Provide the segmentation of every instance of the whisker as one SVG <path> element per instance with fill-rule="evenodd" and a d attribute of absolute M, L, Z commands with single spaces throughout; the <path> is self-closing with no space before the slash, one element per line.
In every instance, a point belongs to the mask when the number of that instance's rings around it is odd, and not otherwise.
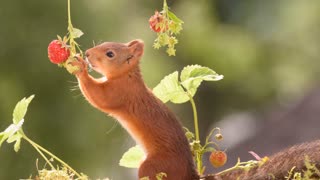
<path fill-rule="evenodd" d="M 101 40 L 99 41 L 98 41 L 97 45 L 99 45 L 103 43 L 105 41 Z"/>
<path fill-rule="evenodd" d="M 80 90 L 79 88 L 71 88 L 70 91 L 72 92 Z"/>
<path fill-rule="evenodd" d="M 78 81 L 66 81 L 69 83 L 74 84 L 78 84 Z"/>
<path fill-rule="evenodd" d="M 112 126 L 106 133 L 107 134 L 111 133 L 112 129 L 113 130 L 118 126 L 119 122 L 114 120 L 113 122 L 114 122 Z"/>
<path fill-rule="evenodd" d="M 72 95 L 73 98 L 78 98 L 83 95 L 81 94 L 83 93 L 80 93 Z"/>

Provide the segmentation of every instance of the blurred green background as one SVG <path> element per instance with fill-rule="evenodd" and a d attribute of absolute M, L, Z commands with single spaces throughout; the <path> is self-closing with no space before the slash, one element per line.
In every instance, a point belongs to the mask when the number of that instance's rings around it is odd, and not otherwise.
<path fill-rule="evenodd" d="M 163 1 L 131 0 L 78 0 L 72 2 L 72 11 L 73 25 L 82 30 L 86 34 L 78 41 L 84 50 L 93 46 L 93 42 L 98 43 L 105 41 L 127 42 L 137 38 L 145 40 L 145 54 L 141 65 L 145 80 L 149 87 L 154 87 L 164 76 L 189 64 L 198 64 L 209 67 L 225 77 L 222 81 L 202 84 L 195 99 L 198 106 L 202 137 L 207 132 L 210 125 L 229 113 L 237 111 L 258 111 L 274 104 L 285 104 L 303 96 L 304 93 L 319 83 L 320 31 L 320 0 L 290 0 L 276 1 L 248 0 L 244 1 L 232 0 L 183 0 L 167 1 L 172 11 L 185 22 L 183 32 L 178 36 L 177 57 L 168 57 L 163 49 L 158 51 L 151 48 L 156 35 L 149 29 L 148 20 L 155 10 L 161 10 Z M 118 162 L 124 152 L 135 143 L 124 129 L 113 119 L 90 106 L 84 99 L 79 90 L 72 91 L 76 85 L 76 79 L 63 69 L 51 64 L 47 57 L 47 46 L 58 34 L 62 36 L 67 33 L 67 0 L 50 1 L 38 0 L 15 0 L 7 1 L 1 0 L 0 13 L 0 129 L 3 130 L 11 123 L 13 107 L 23 97 L 35 94 L 36 98 L 32 102 L 25 120 L 24 130 L 29 137 L 67 162 L 77 170 L 88 175 L 93 179 L 107 177 L 114 179 L 135 179 L 134 171 L 118 166 Z M 15 154 L 12 145 L 3 144 L 0 150 L 0 180 L 7 180 L 23 178 L 36 174 L 36 158 L 40 159 L 39 168 L 44 167 L 44 162 L 33 148 L 23 141 L 21 150 Z M 186 126 L 192 129 L 192 112 L 189 104 L 177 105 L 169 104 Z"/>

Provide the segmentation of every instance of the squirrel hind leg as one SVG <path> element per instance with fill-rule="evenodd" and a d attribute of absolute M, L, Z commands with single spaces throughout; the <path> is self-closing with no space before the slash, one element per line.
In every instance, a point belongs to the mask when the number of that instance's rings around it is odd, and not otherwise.
<path fill-rule="evenodd" d="M 163 180 L 199 180 L 199 176 L 195 173 L 195 170 L 188 170 L 188 164 L 187 164 L 183 162 L 177 162 L 177 160 L 176 159 L 166 158 L 161 159 L 157 158 L 147 158 L 141 165 L 139 169 L 139 179 L 144 177 L 148 177 L 149 179 L 150 180 L 157 180 L 156 176 L 162 174 L 160 173 L 165 173 L 165 176 L 162 177 Z"/>

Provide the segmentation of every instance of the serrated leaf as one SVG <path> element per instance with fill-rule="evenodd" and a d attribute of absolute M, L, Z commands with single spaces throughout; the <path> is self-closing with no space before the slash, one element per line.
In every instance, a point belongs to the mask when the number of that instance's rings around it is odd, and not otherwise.
<path fill-rule="evenodd" d="M 156 42 L 153 44 L 153 48 L 155 49 L 159 49 L 161 47 L 160 43 Z"/>
<path fill-rule="evenodd" d="M 78 38 L 82 36 L 84 34 L 80 29 L 74 28 L 73 29 L 73 33 L 72 31 L 74 38 Z"/>
<path fill-rule="evenodd" d="M 16 133 L 18 131 L 19 131 L 22 126 L 24 122 L 24 119 L 20 120 L 18 124 L 12 124 L 7 128 L 6 129 L 4 132 L 5 134 L 5 136 L 10 137 Z"/>
<path fill-rule="evenodd" d="M 31 95 L 31 96 L 26 99 L 27 98 L 24 98 L 20 101 L 19 101 L 15 107 L 14 111 L 13 112 L 13 122 L 14 124 L 18 124 L 24 117 L 27 111 L 28 106 L 30 102 L 31 102 L 34 97 L 34 95 Z"/>
<path fill-rule="evenodd" d="M 20 140 L 22 136 L 19 134 L 15 134 L 11 136 L 7 139 L 7 143 L 11 143 L 17 141 L 19 138 Z"/>
<path fill-rule="evenodd" d="M 163 46 L 169 43 L 169 40 L 170 36 L 166 33 L 160 33 L 158 36 L 158 40 L 159 44 Z"/>
<path fill-rule="evenodd" d="M 188 101 L 190 99 L 189 98 L 186 93 L 183 89 L 179 83 L 178 78 L 178 72 L 176 71 L 171 74 L 168 75 L 162 79 L 160 83 L 153 89 L 153 93 L 163 102 L 165 103 L 169 101 L 173 102 L 174 103 L 183 103 Z"/>
<path fill-rule="evenodd" d="M 169 11 L 168 10 L 168 15 L 170 19 L 177 23 L 181 24 L 184 23 L 183 21 L 176 16 L 173 12 Z"/>
<path fill-rule="evenodd" d="M 168 45 L 168 47 L 166 51 L 169 56 L 175 56 L 176 54 L 176 49 L 175 51 L 174 46 L 172 46 Z"/>
<path fill-rule="evenodd" d="M 2 132 L 0 134 L 0 146 L 1 148 L 2 143 L 6 140 L 8 135 L 6 133 Z"/>
<path fill-rule="evenodd" d="M 129 168 L 139 168 L 139 167 L 141 163 L 145 158 L 145 154 L 141 147 L 139 145 L 135 145 L 137 146 L 132 147 L 126 152 L 125 152 L 120 161 L 119 164 L 121 166 Z"/>
<path fill-rule="evenodd" d="M 177 23 L 173 22 L 174 23 L 170 23 L 169 26 L 170 31 L 174 34 L 179 34 L 180 32 L 183 28 L 182 29 L 182 24 Z"/>
<path fill-rule="evenodd" d="M 189 131 L 185 133 L 185 137 L 186 136 L 188 140 L 192 140 L 195 136 L 193 135 L 195 134 Z"/>
<path fill-rule="evenodd" d="M 216 151 L 216 149 L 212 147 L 207 147 L 205 148 L 203 153 L 208 152 L 212 152 Z"/>
<path fill-rule="evenodd" d="M 223 76 L 218 74 L 214 71 L 211 69 L 207 67 L 203 67 L 199 65 L 192 65 L 185 67 L 182 71 L 180 77 L 181 83 L 186 90 L 193 96 L 194 96 L 196 92 L 202 81 L 217 81 L 222 79 L 224 77 Z"/>
<path fill-rule="evenodd" d="M 156 174 L 156 179 L 159 180 L 163 180 L 166 176 L 167 178 L 167 174 L 163 172 L 159 172 L 161 173 Z"/>
<path fill-rule="evenodd" d="M 149 180 L 151 179 L 147 176 L 145 177 L 139 178 L 139 180 Z"/>
<path fill-rule="evenodd" d="M 1 141 L 5 134 L 6 133 L 2 132 L 0 134 L 0 141 Z"/>
<path fill-rule="evenodd" d="M 15 144 L 14 145 L 14 151 L 17 152 L 20 150 L 21 138 L 17 139 Z"/>
<path fill-rule="evenodd" d="M 58 38 L 59 42 L 63 42 L 62 38 L 60 37 L 62 36 L 57 35 L 57 40 Z"/>

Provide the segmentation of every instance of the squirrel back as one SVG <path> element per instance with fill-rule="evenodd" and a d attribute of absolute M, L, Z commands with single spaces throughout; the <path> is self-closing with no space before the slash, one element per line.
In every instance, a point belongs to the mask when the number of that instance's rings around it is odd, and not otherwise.
<path fill-rule="evenodd" d="M 215 175 L 205 178 L 205 180 L 238 180 L 236 179 L 245 180 L 267 180 L 272 179 L 281 180 L 285 180 L 291 170 L 292 170 L 292 173 L 298 172 L 302 172 L 306 170 L 305 162 L 307 157 L 310 161 L 310 163 L 315 165 L 319 170 L 320 166 L 320 140 L 310 142 L 301 144 L 293 146 L 287 149 L 281 151 L 271 156 L 268 161 L 261 165 L 253 168 L 248 171 L 242 170 L 236 170 L 225 173 L 221 175 Z M 320 179 L 320 174 L 314 174 L 314 179 Z"/>

